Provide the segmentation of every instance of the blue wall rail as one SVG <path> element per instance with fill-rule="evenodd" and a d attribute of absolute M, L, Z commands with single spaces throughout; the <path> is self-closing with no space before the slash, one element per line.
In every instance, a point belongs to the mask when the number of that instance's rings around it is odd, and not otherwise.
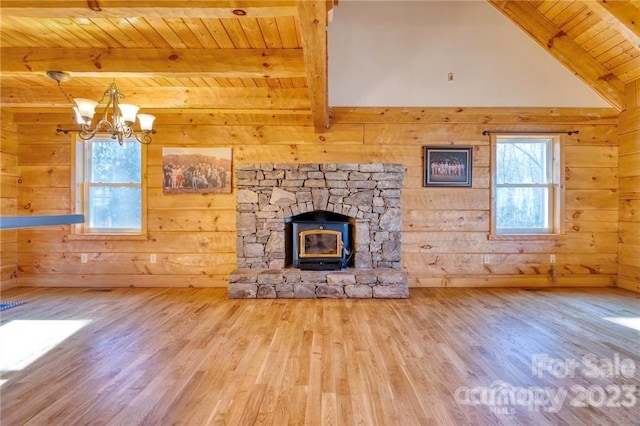
<path fill-rule="evenodd" d="M 0 217 L 0 229 L 6 229 L 32 227 L 70 224 L 83 223 L 84 221 L 84 215 L 80 214 L 67 214 L 63 215 L 31 215 L 4 217 Z"/>

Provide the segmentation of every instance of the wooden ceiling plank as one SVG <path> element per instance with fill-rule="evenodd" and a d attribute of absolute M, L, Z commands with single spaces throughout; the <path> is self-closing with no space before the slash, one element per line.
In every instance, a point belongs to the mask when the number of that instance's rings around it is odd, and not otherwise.
<path fill-rule="evenodd" d="M 138 18 L 133 25 L 154 47 L 159 48 L 170 48 L 172 47 L 159 33 L 150 23 L 147 19 L 143 18 Z"/>
<path fill-rule="evenodd" d="M 233 87 L 233 85 L 229 80 L 228 78 L 218 78 L 214 79 L 216 80 L 219 86 L 220 87 L 224 88 L 228 88 Z"/>
<path fill-rule="evenodd" d="M 83 31 L 95 40 L 99 41 L 101 43 L 106 47 L 113 48 L 122 48 L 126 46 L 120 42 L 120 41 L 113 37 L 111 33 L 105 31 L 92 20 L 83 18 L 83 20 L 76 20 L 80 22 L 79 26 L 82 27 Z"/>
<path fill-rule="evenodd" d="M 586 15 L 582 21 L 578 22 L 570 22 L 563 28 L 568 35 L 574 39 L 601 21 L 599 17 L 589 9 L 588 13 Z"/>
<path fill-rule="evenodd" d="M 282 87 L 280 82 L 279 79 L 275 78 L 267 78 L 269 79 L 265 79 L 268 85 L 268 87 L 277 89 Z"/>
<path fill-rule="evenodd" d="M 564 29 L 564 25 L 571 21 L 575 17 L 580 15 L 583 11 L 588 10 L 583 4 L 576 2 L 572 2 L 569 7 L 568 7 L 552 19 L 553 22 Z"/>
<path fill-rule="evenodd" d="M 205 26 L 208 30 L 212 37 L 214 39 L 221 49 L 233 49 L 234 45 L 229 36 L 226 30 L 222 24 L 221 20 L 217 19 L 204 19 L 203 22 Z"/>
<path fill-rule="evenodd" d="M 220 47 L 213 37 L 211 35 L 201 19 L 184 18 L 183 20 L 185 24 L 189 29 L 195 36 L 202 46 L 204 48 L 208 48 L 219 49 Z"/>
<path fill-rule="evenodd" d="M 283 18 L 276 18 L 276 22 L 280 36 L 283 48 L 301 48 L 301 44 L 300 44 L 296 35 L 297 26 L 293 17 L 285 17 Z"/>
<path fill-rule="evenodd" d="M 215 80 L 211 78 L 200 77 L 196 79 L 199 81 L 199 87 L 218 87 L 214 84 L 211 83 L 216 81 Z"/>
<path fill-rule="evenodd" d="M 61 47 L 74 47 L 83 48 L 92 46 L 86 39 L 78 36 L 77 33 L 68 30 L 64 24 L 58 20 L 37 20 L 39 25 L 46 29 L 47 33 L 46 35 L 47 39 L 52 34 L 56 34 L 60 38 L 64 40 L 65 44 L 61 44 Z"/>
<path fill-rule="evenodd" d="M 56 33 L 50 33 L 47 28 L 40 24 L 39 20 L 33 19 L 25 18 L 18 21 L 20 22 L 13 21 L 15 30 L 19 32 L 22 36 L 27 37 L 34 41 L 34 44 L 46 47 L 75 47 Z"/>
<path fill-rule="evenodd" d="M 628 2 L 620 1 L 599 1 L 590 1 L 586 4 L 605 22 L 621 34 L 635 46 L 640 51 L 640 10 Z"/>
<path fill-rule="evenodd" d="M 636 57 L 640 56 L 640 52 L 635 48 L 631 47 L 631 48 L 627 49 L 621 54 L 609 60 L 603 64 L 607 69 L 614 69 L 619 66 L 635 58 Z"/>
<path fill-rule="evenodd" d="M 596 56 L 596 60 L 604 65 L 609 69 L 612 69 L 606 65 L 607 62 L 622 54 L 627 50 L 628 42 L 625 40 L 624 42 L 612 47 L 609 49 Z"/>
<path fill-rule="evenodd" d="M 123 46 L 129 48 L 137 48 L 139 43 L 132 39 L 125 33 L 119 28 L 117 24 L 108 19 L 93 19 L 92 21 L 96 26 L 116 40 Z"/>
<path fill-rule="evenodd" d="M 162 87 L 133 87 L 126 90 L 127 99 L 144 108 L 187 108 L 258 109 L 310 109 L 307 89 L 238 88 L 228 88 Z M 0 95 L 0 103 L 7 108 L 19 107 L 40 108 L 69 108 L 69 103 L 60 92 L 53 82 L 51 87 L 42 87 L 35 89 L 27 87 L 4 87 Z M 104 87 L 87 87 L 65 86 L 65 90 L 73 96 L 91 99 L 99 99 L 104 91 Z"/>
<path fill-rule="evenodd" d="M 95 38 L 94 34 L 95 33 L 87 30 L 93 26 L 89 20 L 59 19 L 58 22 L 62 23 L 69 32 L 73 34 L 78 38 L 83 39 L 90 47 L 102 47 L 106 48 L 110 47 L 114 47 L 114 40 L 109 37 L 104 37 L 105 33 L 101 31 L 99 32 L 100 36 Z M 116 42 L 116 47 L 119 47 Z"/>
<path fill-rule="evenodd" d="M 612 69 L 611 72 L 617 75 L 620 75 L 620 79 L 627 83 L 632 81 L 640 77 L 640 56 L 637 56 Z"/>
<path fill-rule="evenodd" d="M 276 18 L 264 18 L 257 20 L 265 42 L 267 48 L 274 49 L 279 49 L 283 48 L 283 43 L 280 34 Z"/>
<path fill-rule="evenodd" d="M 147 17 L 146 20 L 158 33 L 170 47 L 176 49 L 185 49 L 188 47 L 184 42 L 167 23 L 163 18 L 159 17 Z"/>
<path fill-rule="evenodd" d="M 580 46 L 567 36 L 564 31 L 543 16 L 534 8 L 526 2 L 514 1 L 504 1 L 488 0 L 493 6 L 528 34 L 553 56 L 573 72 L 608 102 L 619 110 L 624 110 L 624 83 L 614 74 L 608 70 Z"/>
<path fill-rule="evenodd" d="M 540 3 L 540 4 L 536 6 L 536 8 L 540 13 L 545 14 L 556 4 L 559 2 L 556 0 L 545 0 Z"/>
<path fill-rule="evenodd" d="M 238 19 L 222 19 L 221 22 L 234 46 L 237 49 L 246 49 L 250 48 L 250 44 L 241 25 L 240 24 Z"/>
<path fill-rule="evenodd" d="M 258 86 L 255 81 L 257 79 L 248 79 L 244 78 L 242 79 L 241 79 L 244 86 L 247 87 L 258 87 Z"/>
<path fill-rule="evenodd" d="M 199 49 L 204 47 L 200 41 L 191 31 L 182 18 L 165 18 L 165 21 L 169 27 L 173 30 L 187 47 L 193 49 Z"/>
<path fill-rule="evenodd" d="M 327 57 L 327 18 L 326 3 L 322 0 L 298 0 L 297 4 L 305 63 L 307 80 L 315 131 L 323 134 L 329 126 L 329 117 L 327 81 L 328 72 Z"/>
<path fill-rule="evenodd" d="M 63 69 L 78 75 L 105 75 L 109 73 L 119 73 L 132 75 L 163 74 L 177 73 L 194 75 L 199 74 L 214 77 L 245 77 L 252 78 L 269 76 L 274 77 L 301 77 L 306 75 L 302 51 L 298 49 L 281 49 L 277 50 L 259 49 L 125 49 L 75 49 L 53 48 L 3 48 L 0 53 L 2 73 L 29 73 Z"/>
<path fill-rule="evenodd" d="M 5 27 L 0 30 L 0 41 L 3 47 L 25 47 L 32 46 L 38 42 L 28 37 L 22 33 L 15 33 L 6 29 Z"/>
<path fill-rule="evenodd" d="M 581 43 L 581 47 L 586 50 L 589 51 L 602 43 L 607 41 L 611 38 L 619 34 L 615 29 L 608 27 L 600 32 L 596 34 L 588 40 L 583 43 Z"/>
<path fill-rule="evenodd" d="M 306 78 L 292 78 L 293 87 L 296 88 L 303 88 L 308 87 L 307 84 Z"/>
<path fill-rule="evenodd" d="M 562 25 L 563 30 L 569 34 L 571 34 L 575 27 L 582 23 L 586 20 L 590 18 L 598 19 L 593 16 L 593 12 L 587 7 L 583 7 L 579 12 Z"/>
<path fill-rule="evenodd" d="M 545 14 L 545 16 L 549 19 L 553 21 L 553 20 L 573 3 L 573 1 L 559 1 L 551 7 Z"/>
<path fill-rule="evenodd" d="M 234 87 L 245 87 L 245 85 L 242 79 L 230 77 L 231 78 L 228 78 L 229 81 L 233 88 Z"/>
<path fill-rule="evenodd" d="M 118 27 L 122 33 L 124 33 L 128 38 L 136 43 L 136 47 L 143 48 L 151 48 L 156 47 L 155 44 L 146 37 L 145 34 L 138 30 L 137 25 L 137 21 L 144 21 L 143 19 L 137 18 L 124 18 L 116 20 L 112 20 Z"/>
<path fill-rule="evenodd" d="M 619 34 L 615 34 L 615 35 L 589 50 L 589 52 L 593 57 L 599 58 L 601 54 L 608 51 L 614 47 L 619 45 L 626 41 L 626 40 L 623 36 Z"/>
<path fill-rule="evenodd" d="M 594 24 L 593 24 L 587 28 L 580 34 L 573 37 L 574 42 L 581 46 L 585 43 L 592 39 L 602 32 L 607 30 L 609 27 L 605 22 L 600 19 Z"/>
<path fill-rule="evenodd" d="M 258 48 L 258 49 L 267 47 L 263 34 L 259 25 L 256 19 L 237 19 L 244 32 L 245 36 L 248 41 L 251 48 Z"/>
<path fill-rule="evenodd" d="M 232 18 L 237 16 L 233 11 L 242 10 L 248 18 L 294 16 L 297 12 L 295 0 L 193 1 L 160 2 L 156 0 L 138 0 L 134 2 L 129 0 L 114 1 L 106 0 L 100 0 L 102 11 L 94 11 L 88 8 L 85 0 L 32 0 L 27 2 L 23 0 L 3 0 L 0 4 L 0 11 L 3 16 L 43 18 L 101 18 L 160 17 L 189 18 Z"/>

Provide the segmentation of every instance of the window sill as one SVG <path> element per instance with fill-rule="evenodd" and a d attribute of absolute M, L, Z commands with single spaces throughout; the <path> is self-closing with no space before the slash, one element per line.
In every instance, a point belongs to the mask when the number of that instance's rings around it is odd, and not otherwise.
<path fill-rule="evenodd" d="M 564 236 L 560 234 L 489 234 L 487 237 L 488 240 L 493 241 L 528 241 L 551 240 L 556 240 Z"/>
<path fill-rule="evenodd" d="M 67 240 L 72 241 L 116 241 L 120 240 L 127 241 L 142 241 L 149 240 L 149 235 L 147 234 L 83 234 L 70 234 L 67 236 Z"/>

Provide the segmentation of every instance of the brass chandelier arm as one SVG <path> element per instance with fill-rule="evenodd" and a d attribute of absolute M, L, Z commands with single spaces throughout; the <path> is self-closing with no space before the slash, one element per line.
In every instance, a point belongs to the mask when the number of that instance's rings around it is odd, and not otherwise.
<path fill-rule="evenodd" d="M 152 140 L 151 135 L 157 133 L 156 129 L 146 132 L 134 132 L 130 127 L 129 129 L 130 133 L 119 138 L 117 132 L 113 132 L 107 131 L 112 139 L 118 139 L 118 142 L 122 145 L 125 138 L 135 138 L 137 142 L 146 145 L 151 144 Z M 83 140 L 88 140 L 94 137 L 99 132 L 100 128 L 96 127 L 93 131 L 78 129 L 71 129 L 57 128 L 56 133 L 62 133 L 66 135 L 71 132 L 78 133 L 78 136 Z"/>
<path fill-rule="evenodd" d="M 91 139 L 101 132 L 109 134 L 111 138 L 118 141 L 121 146 L 125 139 L 134 137 L 139 143 L 147 145 L 153 140 L 151 135 L 156 133 L 153 127 L 154 116 L 147 114 L 138 114 L 139 106 L 130 104 L 119 103 L 126 96 L 118 90 L 115 80 L 109 85 L 98 102 L 82 98 L 73 99 L 63 88 L 61 83 L 70 79 L 69 74 L 61 71 L 48 71 L 46 75 L 56 81 L 59 89 L 72 106 L 79 126 L 78 130 L 57 129 L 57 131 L 67 134 L 71 131 L 77 131 L 79 136 L 83 140 Z M 92 119 L 96 113 L 96 107 L 106 99 L 106 104 L 100 119 L 92 130 L 91 125 Z M 133 130 L 133 126 L 138 119 L 141 130 L 137 132 Z"/>

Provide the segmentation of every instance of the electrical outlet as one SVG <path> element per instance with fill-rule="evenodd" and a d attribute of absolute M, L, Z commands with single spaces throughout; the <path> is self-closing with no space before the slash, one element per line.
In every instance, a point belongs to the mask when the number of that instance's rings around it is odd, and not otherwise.
<path fill-rule="evenodd" d="M 489 254 L 485 254 L 483 257 L 483 264 L 489 264 L 491 259 Z"/>
<path fill-rule="evenodd" d="M 88 259 L 88 255 L 86 253 L 82 253 L 81 256 L 81 263 L 87 263 Z"/>
<path fill-rule="evenodd" d="M 549 259 L 551 264 L 555 264 L 556 260 L 556 256 L 553 254 L 551 254 Z"/>
<path fill-rule="evenodd" d="M 150 254 L 150 262 L 151 264 L 155 264 L 157 262 L 157 258 L 156 254 Z"/>

